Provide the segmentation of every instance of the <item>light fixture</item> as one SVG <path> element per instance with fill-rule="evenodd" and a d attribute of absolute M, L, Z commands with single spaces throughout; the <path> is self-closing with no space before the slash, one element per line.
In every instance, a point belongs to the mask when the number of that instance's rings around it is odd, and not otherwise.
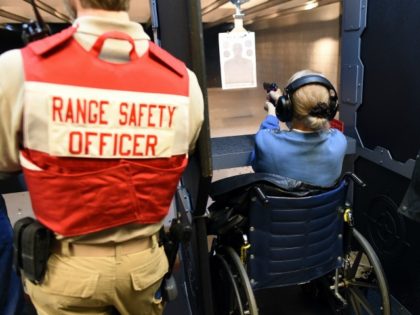
<path fill-rule="evenodd" d="M 315 8 L 319 6 L 319 2 L 316 0 L 309 0 L 305 5 L 304 9 L 307 10 L 309 10 Z"/>
<path fill-rule="evenodd" d="M 247 1 L 243 1 L 241 4 L 241 9 L 246 10 L 254 7 L 261 4 L 270 1 L 268 0 L 251 0 L 253 1 L 248 0 Z M 223 5 L 219 6 L 219 8 L 224 9 L 231 9 L 232 7 L 232 1 L 231 1 L 229 2 L 228 2 Z"/>
<path fill-rule="evenodd" d="M 17 31 L 16 27 L 10 24 L 6 23 L 0 23 L 0 29 L 4 29 L 10 31 Z"/>
<path fill-rule="evenodd" d="M 9 24 L 5 24 L 4 27 L 4 29 L 11 31 L 16 31 L 16 28 L 13 26 Z"/>

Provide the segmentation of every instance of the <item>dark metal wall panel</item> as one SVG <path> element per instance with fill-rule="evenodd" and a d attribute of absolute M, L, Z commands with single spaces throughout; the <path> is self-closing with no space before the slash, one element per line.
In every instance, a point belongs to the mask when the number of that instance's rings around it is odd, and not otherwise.
<path fill-rule="evenodd" d="M 24 43 L 22 39 L 22 24 L 15 23 L 11 23 L 7 25 L 11 30 L 5 29 L 0 29 L 0 54 L 8 50 L 20 48 L 24 46 Z M 53 34 L 59 32 L 65 28 L 67 28 L 71 24 L 61 23 L 50 23 L 48 25 L 52 33 Z"/>
<path fill-rule="evenodd" d="M 190 248 L 195 264 L 194 272 L 197 281 L 191 292 L 195 293 L 196 300 L 190 302 L 190 306 L 196 305 L 197 309 L 192 309 L 193 314 L 214 315 L 207 245 L 207 237 L 204 213 L 206 209 L 208 197 L 208 190 L 211 182 L 212 170 L 209 120 L 208 109 L 204 51 L 200 0 L 156 0 L 159 24 L 159 36 L 162 47 L 184 62 L 196 75 L 204 95 L 205 110 L 204 114 L 205 118 L 197 144 L 195 154 L 191 156 L 189 166 L 183 176 L 183 181 L 191 196 L 194 217 L 193 232 L 193 238 Z"/>
<path fill-rule="evenodd" d="M 355 173 L 366 182 L 367 186 L 363 188 L 355 187 L 354 194 L 354 203 L 356 227 L 369 241 L 383 264 L 392 295 L 413 314 L 420 314 L 420 257 L 420 241 L 419 224 L 399 214 L 397 210 L 410 181 L 405 177 L 388 170 L 377 164 L 363 158 L 358 158 L 355 163 Z"/>
<path fill-rule="evenodd" d="M 363 157 L 410 179 L 414 165 L 414 159 L 420 145 L 420 125 L 416 117 L 420 117 L 420 107 L 415 97 L 416 85 L 420 84 L 416 71 L 420 64 L 416 56 L 420 41 L 415 39 L 419 21 L 415 14 L 420 8 L 420 2 L 413 0 L 402 1 L 384 0 L 343 0 L 343 11 L 341 45 L 341 74 L 340 117 L 346 125 L 345 132 L 347 136 L 354 137 L 358 143 L 357 153 Z"/>
<path fill-rule="evenodd" d="M 362 101 L 363 90 L 362 88 L 364 67 L 360 60 L 360 37 L 364 30 L 366 25 L 366 10 L 367 0 L 343 0 L 343 12 L 341 32 L 341 60 L 340 83 L 340 119 L 344 121 L 346 127 L 345 134 L 360 141 L 356 128 L 356 112 Z"/>
<path fill-rule="evenodd" d="M 21 33 L 16 31 L 11 31 L 4 29 L 0 29 L 0 54 L 8 50 L 23 47 L 23 42 L 21 37 Z"/>
<path fill-rule="evenodd" d="M 420 25 L 419 13 L 420 9 L 420 1 L 408 0 L 404 1 L 386 0 L 369 0 L 367 10 L 367 26 L 361 38 L 361 59 L 365 67 L 363 87 L 363 101 L 357 115 L 357 127 L 364 145 L 371 149 L 380 146 L 388 149 L 395 160 L 403 162 L 409 159 L 415 159 L 417 153 L 420 146 L 420 99 L 418 92 L 420 85 L 419 71 L 420 67 L 420 41 L 417 36 Z"/>
<path fill-rule="evenodd" d="M 399 1 L 387 0 L 344 0 L 342 29 L 341 96 L 340 118 L 345 121 L 347 135 L 355 138 L 358 144 L 354 170 L 367 184 L 367 188 L 354 187 L 354 203 L 356 226 L 367 238 L 379 256 L 384 267 L 392 294 L 413 314 L 420 313 L 420 243 L 419 224 L 399 214 L 397 210 L 409 184 L 414 164 L 414 160 L 420 145 L 420 108 L 416 95 L 420 80 L 417 73 L 420 65 L 420 41 L 415 38 L 420 25 L 418 14 L 420 7 L 420 0 Z"/>
<path fill-rule="evenodd" d="M 163 0 L 157 0 L 157 9 L 159 20 L 159 36 L 162 47 L 181 60 L 196 74 L 204 96 L 205 110 L 205 120 L 198 140 L 196 152 L 190 159 L 198 161 L 191 163 L 191 167 L 198 163 L 198 173 L 194 168 L 193 172 L 186 171 L 187 181 L 197 181 L 201 178 L 201 183 L 197 186 L 192 184 L 195 193 L 192 197 L 194 202 L 200 203 L 200 211 L 204 212 L 207 201 L 206 188 L 205 186 L 210 183 L 212 171 L 209 122 L 207 100 L 207 88 L 202 25 L 201 20 L 201 9 L 199 0 L 185 0 L 181 1 Z M 194 189 L 198 187 L 198 191 Z"/>
<path fill-rule="evenodd" d="M 185 4 L 189 1 L 157 0 L 159 21 L 159 33 L 162 46 L 172 54 L 186 63 L 189 68 L 191 68 L 192 60 L 190 45 L 189 28 L 188 8 Z"/>

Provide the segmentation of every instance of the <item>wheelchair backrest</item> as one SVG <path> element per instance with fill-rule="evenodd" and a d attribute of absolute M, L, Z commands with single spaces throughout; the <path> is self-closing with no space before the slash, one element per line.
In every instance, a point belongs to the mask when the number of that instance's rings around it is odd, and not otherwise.
<path fill-rule="evenodd" d="M 237 197 L 240 190 L 246 191 L 248 214 L 248 236 L 251 247 L 248 254 L 248 273 L 254 290 L 303 283 L 325 275 L 341 264 L 342 248 L 342 221 L 344 205 L 348 184 L 344 180 L 334 187 L 329 189 L 306 186 L 300 182 L 282 178 L 278 183 L 272 174 L 251 174 L 221 181 L 214 186 L 213 197 L 217 201 L 229 198 L 229 190 Z"/>
<path fill-rule="evenodd" d="M 258 198 L 253 198 L 250 208 L 249 217 L 249 240 L 251 244 L 249 266 L 249 271 L 251 282 L 255 289 L 262 288 L 302 283 L 322 276 L 334 269 L 339 265 L 342 252 L 342 211 L 344 204 L 347 184 L 343 181 L 336 189 L 318 195 L 300 198 L 267 196 L 268 202 L 263 204 Z"/>

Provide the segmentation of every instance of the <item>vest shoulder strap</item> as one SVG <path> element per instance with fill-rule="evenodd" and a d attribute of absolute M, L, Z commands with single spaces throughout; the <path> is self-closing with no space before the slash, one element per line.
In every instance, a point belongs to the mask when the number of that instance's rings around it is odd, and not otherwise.
<path fill-rule="evenodd" d="M 33 42 L 27 46 L 29 48 L 36 54 L 41 56 L 49 52 L 56 47 L 57 47 L 72 38 L 72 37 L 77 30 L 75 27 L 69 27 L 58 33 L 38 41 Z M 184 63 L 170 54 L 166 51 L 150 41 L 149 44 L 149 52 L 154 59 L 161 63 L 181 77 L 184 77 L 186 74 L 186 67 Z"/>
<path fill-rule="evenodd" d="M 70 39 L 76 31 L 76 27 L 69 27 L 58 33 L 38 41 L 36 41 L 28 45 L 27 47 L 31 49 L 35 54 L 39 55 L 43 55 Z"/>
<path fill-rule="evenodd" d="M 153 58 L 158 60 L 157 61 L 163 64 L 181 77 L 184 77 L 186 74 L 186 67 L 184 63 L 154 43 L 150 41 L 149 44 L 149 52 Z"/>

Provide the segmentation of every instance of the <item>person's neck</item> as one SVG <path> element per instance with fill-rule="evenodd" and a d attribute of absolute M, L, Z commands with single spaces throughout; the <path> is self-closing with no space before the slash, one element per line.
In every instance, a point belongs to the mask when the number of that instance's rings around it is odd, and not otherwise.
<path fill-rule="evenodd" d="M 120 20 L 127 20 L 128 22 L 129 18 L 128 13 L 125 11 L 111 11 L 98 9 L 86 8 L 78 8 L 77 15 L 77 17 L 94 16 L 99 17 L 110 18 Z"/>
<path fill-rule="evenodd" d="M 307 132 L 312 132 L 315 130 L 313 130 L 310 128 L 309 128 L 304 124 L 300 121 L 298 120 L 293 120 L 292 123 L 292 129 L 294 129 Z"/>

